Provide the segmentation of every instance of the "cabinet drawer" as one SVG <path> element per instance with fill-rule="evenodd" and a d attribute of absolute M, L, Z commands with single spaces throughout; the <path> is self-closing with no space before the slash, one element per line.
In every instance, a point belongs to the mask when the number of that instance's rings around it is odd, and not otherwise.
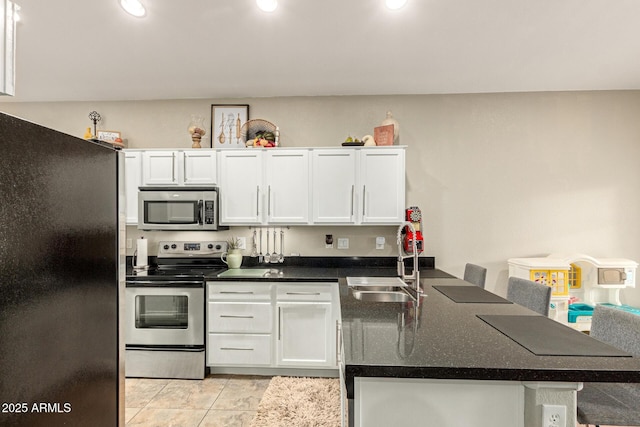
<path fill-rule="evenodd" d="M 208 296 L 209 300 L 244 301 L 267 300 L 271 300 L 271 285 L 267 284 L 249 282 L 237 283 L 239 282 L 225 283 L 208 282 Z"/>
<path fill-rule="evenodd" d="M 221 334 L 209 334 L 207 346 L 207 365 L 271 365 L 271 335 Z"/>
<path fill-rule="evenodd" d="M 277 285 L 277 301 L 331 301 L 331 283 L 316 284 L 310 283 L 308 284 L 295 284 L 287 285 L 289 284 Z"/>
<path fill-rule="evenodd" d="M 270 302 L 260 303 L 224 302 L 208 302 L 208 332 L 247 332 L 270 333 L 272 329 L 272 306 Z"/>

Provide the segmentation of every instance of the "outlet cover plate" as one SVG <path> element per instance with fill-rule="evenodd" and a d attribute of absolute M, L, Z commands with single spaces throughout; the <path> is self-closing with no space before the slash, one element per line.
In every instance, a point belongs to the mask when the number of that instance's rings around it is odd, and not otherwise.
<path fill-rule="evenodd" d="M 542 404 L 542 427 L 567 427 L 566 422 L 566 406 L 560 405 L 556 405 Z"/>
<path fill-rule="evenodd" d="M 348 249 L 349 247 L 349 239 L 347 238 L 338 238 L 338 243 L 337 248 L 340 249 Z"/>

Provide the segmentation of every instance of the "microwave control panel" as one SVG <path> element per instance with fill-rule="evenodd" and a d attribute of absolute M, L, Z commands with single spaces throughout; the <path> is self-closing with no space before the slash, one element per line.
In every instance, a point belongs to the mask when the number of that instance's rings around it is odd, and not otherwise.
<path fill-rule="evenodd" d="M 215 210 L 214 201 L 210 200 L 207 200 L 203 203 L 205 203 L 204 210 L 204 224 L 212 225 L 215 224 Z"/>

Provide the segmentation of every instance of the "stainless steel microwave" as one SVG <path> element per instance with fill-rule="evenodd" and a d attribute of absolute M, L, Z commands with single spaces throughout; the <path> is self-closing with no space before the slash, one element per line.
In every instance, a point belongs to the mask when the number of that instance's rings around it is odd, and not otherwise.
<path fill-rule="evenodd" d="M 218 225 L 218 187 L 184 187 L 180 188 L 154 187 L 139 187 L 138 198 L 138 229 L 147 230 L 218 230 L 223 228 Z"/>

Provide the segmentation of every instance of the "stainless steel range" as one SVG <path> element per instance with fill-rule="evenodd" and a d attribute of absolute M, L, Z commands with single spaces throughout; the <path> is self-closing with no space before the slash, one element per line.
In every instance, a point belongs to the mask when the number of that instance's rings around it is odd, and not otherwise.
<path fill-rule="evenodd" d="M 126 280 L 125 335 L 126 346 L 125 375 L 129 377 L 200 379 L 205 377 L 205 277 L 210 274 L 215 275 L 226 267 L 220 258 L 227 248 L 226 242 L 213 241 L 168 241 L 159 243 L 156 267 L 129 275 Z"/>

